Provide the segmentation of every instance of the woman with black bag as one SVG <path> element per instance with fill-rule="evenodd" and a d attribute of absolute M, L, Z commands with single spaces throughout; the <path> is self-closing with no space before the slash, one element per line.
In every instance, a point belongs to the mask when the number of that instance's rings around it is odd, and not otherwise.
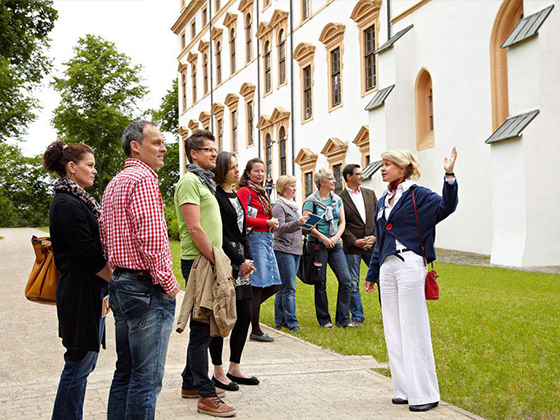
<path fill-rule="evenodd" d="M 440 397 L 432 346 L 429 318 L 426 303 L 426 264 L 436 259 L 434 245 L 435 225 L 455 211 L 458 201 L 458 187 L 453 170 L 457 155 L 454 147 L 450 156 L 444 161 L 445 177 L 442 197 L 426 188 L 418 186 L 413 180 L 420 177 L 418 160 L 410 151 L 394 150 L 383 153 L 381 172 L 383 181 L 388 183 L 388 188 L 378 203 L 376 211 L 376 231 L 378 235 L 365 283 L 365 290 L 369 292 L 373 290 L 378 279 L 381 293 L 383 322 L 394 390 L 393 404 L 409 404 L 410 411 L 428 411 L 438 405 Z"/>
<path fill-rule="evenodd" d="M 52 201 L 49 214 L 52 248 L 56 265 L 60 272 L 56 293 L 57 312 L 59 324 L 59 335 L 66 350 L 64 356 L 65 364 L 61 376 L 52 415 L 52 419 L 82 419 L 83 407 L 88 375 L 94 370 L 101 344 L 105 344 L 105 320 L 103 312 L 103 300 L 107 293 L 107 283 L 111 280 L 112 271 L 108 265 L 101 244 L 98 222 L 101 212 L 101 206 L 83 189 L 93 185 L 96 172 L 93 150 L 88 145 L 77 143 L 66 145 L 61 142 L 55 142 L 48 147 L 43 158 L 44 167 L 49 172 L 57 174 L 60 178 L 55 185 L 55 195 Z"/>

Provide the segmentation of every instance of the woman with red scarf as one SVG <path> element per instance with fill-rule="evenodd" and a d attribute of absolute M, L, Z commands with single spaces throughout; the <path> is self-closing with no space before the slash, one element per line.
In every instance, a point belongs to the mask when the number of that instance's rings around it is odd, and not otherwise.
<path fill-rule="evenodd" d="M 260 307 L 263 302 L 278 292 L 281 284 L 281 280 L 274 252 L 272 246 L 272 233 L 278 226 L 278 221 L 272 217 L 272 208 L 269 197 L 263 185 L 265 174 L 264 161 L 255 157 L 248 162 L 240 180 L 237 193 L 247 215 L 246 221 L 249 232 L 248 237 L 256 271 L 250 277 L 253 292 L 252 315 L 252 330 L 249 340 L 265 342 L 275 341 L 272 337 L 264 333 L 260 328 Z"/>

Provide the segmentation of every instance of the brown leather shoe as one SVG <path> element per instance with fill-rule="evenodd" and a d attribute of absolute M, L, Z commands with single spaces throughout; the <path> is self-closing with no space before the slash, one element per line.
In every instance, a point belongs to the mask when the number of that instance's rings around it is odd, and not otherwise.
<path fill-rule="evenodd" d="M 194 389 L 181 389 L 181 394 L 182 398 L 188 398 L 186 399 L 193 398 L 199 398 L 200 396 L 196 390 Z M 218 389 L 216 389 L 216 390 L 218 397 L 223 398 L 225 397 L 225 391 Z"/>
<path fill-rule="evenodd" d="M 225 404 L 220 398 L 216 397 L 205 397 L 207 398 L 200 397 L 198 401 L 198 407 L 197 405 L 198 412 L 202 414 L 206 414 L 217 417 L 232 417 L 237 413 L 236 409 Z"/>

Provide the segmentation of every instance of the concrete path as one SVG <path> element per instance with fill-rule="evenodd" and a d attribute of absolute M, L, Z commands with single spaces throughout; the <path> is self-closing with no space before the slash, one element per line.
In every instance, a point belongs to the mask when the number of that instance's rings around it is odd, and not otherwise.
<path fill-rule="evenodd" d="M 247 342 L 243 358 L 244 372 L 261 378 L 261 385 L 254 387 L 242 387 L 239 392 L 227 392 L 226 401 L 238 409 L 237 419 L 327 419 L 481 419 L 479 417 L 442 402 L 439 407 L 427 413 L 411 413 L 406 406 L 395 406 L 390 403 L 392 388 L 390 379 L 370 370 L 382 366 L 369 356 L 343 356 L 318 347 L 267 327 L 267 332 L 275 338 L 274 344 Z M 60 373 L 63 366 L 63 348 L 57 336 L 57 323 L 55 307 L 28 302 L 24 296 L 24 289 L 34 258 L 30 242 L 31 235 L 46 235 L 35 229 L 0 229 L 0 276 L 3 300 L 0 309 L 0 329 L 2 333 L 0 353 L 0 419 L 18 420 L 50 418 Z M 174 332 L 171 337 L 162 392 L 158 400 L 157 419 L 198 419 L 211 418 L 196 413 L 196 400 L 184 400 L 180 397 L 181 373 L 184 366 L 187 333 L 179 334 Z M 110 314 L 108 321 L 107 350 L 101 352 L 96 370 L 89 377 L 84 412 L 84 419 L 105 419 L 107 398 L 115 362 L 114 330 Z"/>

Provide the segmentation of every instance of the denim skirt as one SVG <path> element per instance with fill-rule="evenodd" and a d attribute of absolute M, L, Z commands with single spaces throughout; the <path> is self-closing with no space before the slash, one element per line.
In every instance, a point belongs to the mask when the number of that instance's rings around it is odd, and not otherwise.
<path fill-rule="evenodd" d="M 251 286 L 263 288 L 275 285 L 281 285 L 281 280 L 275 255 L 272 246 L 272 235 L 267 232 L 249 232 L 248 238 L 255 267 L 257 271 L 250 276 Z"/>

